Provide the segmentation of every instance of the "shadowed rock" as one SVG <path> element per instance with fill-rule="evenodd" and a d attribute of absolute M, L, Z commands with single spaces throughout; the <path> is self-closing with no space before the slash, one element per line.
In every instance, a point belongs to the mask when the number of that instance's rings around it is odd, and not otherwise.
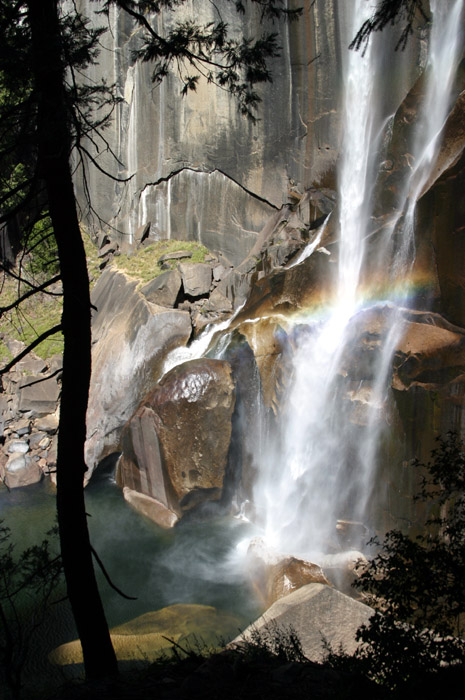
<path fill-rule="evenodd" d="M 145 296 L 147 300 L 156 304 L 173 308 L 181 287 L 181 277 L 178 271 L 172 270 L 164 273 L 155 278 L 141 288 L 141 293 Z"/>
<path fill-rule="evenodd" d="M 235 393 L 229 363 L 205 358 L 184 363 L 170 371 L 153 391 L 147 395 L 139 408 L 125 427 L 122 439 L 123 451 L 118 470 L 118 484 L 153 498 L 175 514 L 181 513 L 181 500 L 184 508 L 189 509 L 207 500 L 217 500 L 222 491 L 231 434 L 231 419 L 235 401 Z M 157 521 L 158 513 L 153 508 L 153 519 Z M 194 492 L 195 496 L 185 497 Z M 149 507 L 148 501 L 144 507 Z"/>

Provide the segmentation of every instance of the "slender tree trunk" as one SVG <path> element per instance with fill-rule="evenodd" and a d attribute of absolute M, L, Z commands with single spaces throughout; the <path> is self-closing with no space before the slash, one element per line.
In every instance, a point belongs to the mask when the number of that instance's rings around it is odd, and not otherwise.
<path fill-rule="evenodd" d="M 84 458 L 84 446 L 86 434 L 86 416 L 91 366 L 90 297 L 85 253 L 79 228 L 69 160 L 71 139 L 64 81 L 64 66 L 57 0 L 27 0 L 34 55 L 34 70 L 35 84 L 39 99 L 38 131 L 40 173 L 46 185 L 50 215 L 58 248 L 63 289 L 63 310 L 62 323 L 64 338 L 64 348 L 61 405 L 58 442 L 57 475 L 57 505 L 62 557 L 69 597 L 83 650 L 87 678 L 96 678 L 117 674 L 117 664 L 95 578 L 84 501 L 83 479 L 86 468 Z"/>

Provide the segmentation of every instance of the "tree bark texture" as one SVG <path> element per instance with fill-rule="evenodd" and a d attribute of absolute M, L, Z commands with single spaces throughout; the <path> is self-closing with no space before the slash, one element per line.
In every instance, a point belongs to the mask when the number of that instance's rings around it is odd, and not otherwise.
<path fill-rule="evenodd" d="M 99 678 L 117 674 L 117 664 L 95 577 L 85 509 L 83 479 L 86 468 L 84 457 L 84 445 L 86 437 L 86 415 L 91 367 L 90 295 L 85 253 L 79 227 L 69 159 L 71 147 L 70 119 L 65 88 L 65 70 L 57 0 L 27 0 L 33 48 L 35 85 L 39 101 L 38 122 L 38 142 L 39 172 L 46 186 L 49 208 L 58 250 L 63 288 L 63 307 L 62 326 L 64 337 L 64 351 L 57 463 L 57 507 L 62 557 L 68 593 L 83 650 L 87 678 Z"/>

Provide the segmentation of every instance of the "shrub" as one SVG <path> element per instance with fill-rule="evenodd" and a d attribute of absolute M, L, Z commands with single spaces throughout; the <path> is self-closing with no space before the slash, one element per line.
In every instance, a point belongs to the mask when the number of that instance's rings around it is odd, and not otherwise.
<path fill-rule="evenodd" d="M 33 636 L 43 623 L 50 608 L 60 594 L 59 582 L 62 574 L 61 556 L 51 553 L 48 540 L 25 550 L 16 558 L 11 538 L 11 530 L 0 521 L 0 672 L 1 686 L 8 687 L 12 698 L 20 698 L 23 673 L 30 653 Z"/>
<path fill-rule="evenodd" d="M 465 664 L 465 642 L 462 638 L 465 606 L 465 457 L 463 445 L 455 433 L 449 433 L 445 439 L 439 438 L 437 447 L 431 454 L 431 460 L 426 464 L 414 459 L 415 466 L 425 472 L 417 499 L 430 502 L 434 515 L 427 520 L 425 533 L 412 538 L 397 530 L 388 532 L 382 545 L 375 539 L 370 542 L 381 548 L 353 586 L 367 594 L 376 610 L 370 622 L 359 629 L 357 639 L 363 643 L 354 657 L 332 653 L 327 656 L 332 666 L 357 668 L 370 677 L 392 688 L 425 671 L 436 671 L 445 666 Z"/>

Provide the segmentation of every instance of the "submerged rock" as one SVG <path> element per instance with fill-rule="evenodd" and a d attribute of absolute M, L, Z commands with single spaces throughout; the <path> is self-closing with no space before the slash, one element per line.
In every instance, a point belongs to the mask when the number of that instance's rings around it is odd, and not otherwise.
<path fill-rule="evenodd" d="M 124 500 L 141 513 L 151 520 L 155 522 L 161 527 L 166 529 L 170 529 L 178 522 L 179 518 L 178 514 L 171 510 L 164 504 L 157 500 L 143 493 L 133 490 L 124 485 L 123 490 Z"/>
<path fill-rule="evenodd" d="M 188 649 L 195 648 L 200 639 L 205 645 L 218 646 L 220 640 L 232 639 L 240 625 L 239 619 L 230 614 L 222 612 L 211 606 L 190 604 L 175 604 L 156 611 L 147 613 L 109 630 L 118 661 L 140 660 L 146 662 L 152 662 L 164 655 L 169 655 L 173 648 L 173 642 Z M 53 650 L 48 657 L 51 663 L 59 665 L 79 664 L 83 662 L 82 650 L 79 639 L 62 645 Z"/>

